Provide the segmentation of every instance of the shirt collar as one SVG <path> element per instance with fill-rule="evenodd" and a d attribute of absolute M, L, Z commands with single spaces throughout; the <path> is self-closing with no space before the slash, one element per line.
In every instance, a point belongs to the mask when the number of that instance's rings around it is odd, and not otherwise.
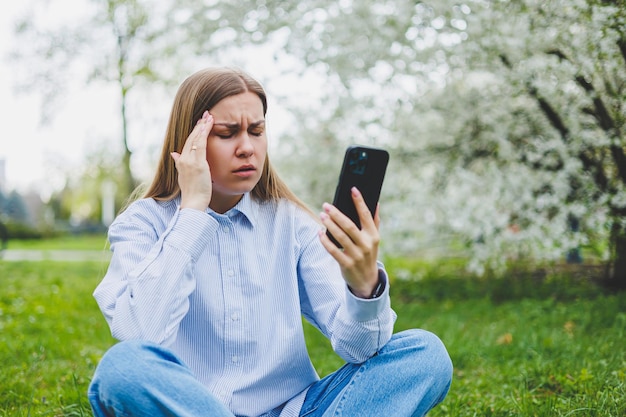
<path fill-rule="evenodd" d="M 233 218 L 239 214 L 243 215 L 248 221 L 253 228 L 255 226 L 258 218 L 258 214 L 259 208 L 258 204 L 252 197 L 249 192 L 244 194 L 241 200 L 231 209 L 225 213 L 228 217 Z"/>
<path fill-rule="evenodd" d="M 256 225 L 258 217 L 259 207 L 258 203 L 252 198 L 249 192 L 244 194 L 242 198 L 234 207 L 227 211 L 224 215 L 232 219 L 241 214 L 249 222 L 252 227 Z M 222 216 L 208 207 L 205 211 L 213 216 Z M 173 201 L 175 202 L 176 206 L 180 207 L 181 199 L 180 193 Z"/>

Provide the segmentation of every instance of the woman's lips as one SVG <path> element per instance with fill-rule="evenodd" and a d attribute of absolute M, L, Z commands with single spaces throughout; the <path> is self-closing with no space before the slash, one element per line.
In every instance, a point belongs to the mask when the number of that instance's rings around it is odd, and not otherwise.
<path fill-rule="evenodd" d="M 232 172 L 236 175 L 243 177 L 248 177 L 254 175 L 256 172 L 256 168 L 252 165 L 243 165 Z"/>

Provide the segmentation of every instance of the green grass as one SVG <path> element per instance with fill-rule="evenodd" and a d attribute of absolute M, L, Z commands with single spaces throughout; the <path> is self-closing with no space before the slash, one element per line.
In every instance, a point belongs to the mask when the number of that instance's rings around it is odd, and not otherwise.
<path fill-rule="evenodd" d="M 454 382 L 448 400 L 432 412 L 432 416 L 626 416 L 626 355 L 623 347 L 626 340 L 626 296 L 595 294 L 591 287 L 587 296 L 561 299 L 561 295 L 557 293 L 547 298 L 526 297 L 501 301 L 493 297 L 458 300 L 434 299 L 415 303 L 396 303 L 400 328 L 409 327 L 422 317 L 421 326 L 437 333 L 447 345 L 455 366 Z"/>
<path fill-rule="evenodd" d="M 60 237 L 45 239 L 9 240 L 7 249 L 34 250 L 108 250 L 108 244 L 106 234 L 94 234 L 92 235 L 64 235 Z"/>
<path fill-rule="evenodd" d="M 429 413 L 431 417 L 454 416 L 543 416 L 547 417 L 596 416 L 626 417 L 626 293 L 615 294 L 598 287 L 585 274 L 552 272 L 547 275 L 534 271 L 519 273 L 507 279 L 455 278 L 447 266 L 429 267 L 422 265 L 416 273 L 427 278 L 417 281 L 396 281 L 391 288 L 392 304 L 398 315 L 395 331 L 418 327 L 433 331 L 445 342 L 454 364 L 454 377 L 450 392 L 445 401 Z M 342 362 L 328 349 L 328 343 L 316 330 L 308 329 L 310 351 L 319 373 L 323 375 L 336 369 Z"/>
<path fill-rule="evenodd" d="M 105 265 L 100 263 L 0 262 L 0 416 L 55 416 L 90 415 L 85 393 L 88 382 L 99 359 L 106 349 L 113 341 L 91 294 L 95 286 L 102 276 Z"/>
<path fill-rule="evenodd" d="M 399 315 L 395 330 L 418 327 L 433 331 L 440 336 L 447 346 L 455 366 L 454 381 L 447 399 L 431 412 L 429 416 L 625 416 L 626 410 L 626 293 L 614 294 L 595 286 L 591 280 L 569 273 L 520 273 L 506 280 L 456 278 L 455 268 L 427 268 L 423 264 L 418 271 L 402 265 L 403 271 L 423 278 L 417 281 L 395 281 L 392 287 L 392 304 Z M 107 326 L 91 296 L 106 267 L 103 263 L 0 262 L 0 416 L 91 416 L 85 393 L 91 376 L 100 357 L 113 342 Z M 318 372 L 324 375 L 337 369 L 343 363 L 330 349 L 327 341 L 308 325 L 306 329 L 310 352 Z M 400 263 L 388 262 L 389 272 L 400 271 Z"/>

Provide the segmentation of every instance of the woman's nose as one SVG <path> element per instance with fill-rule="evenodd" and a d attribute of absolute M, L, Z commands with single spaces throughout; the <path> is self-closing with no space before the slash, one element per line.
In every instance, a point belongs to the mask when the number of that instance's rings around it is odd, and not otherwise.
<path fill-rule="evenodd" d="M 247 132 L 243 132 L 238 146 L 237 153 L 238 157 L 246 157 L 252 155 L 254 151 L 254 147 L 251 138 Z"/>

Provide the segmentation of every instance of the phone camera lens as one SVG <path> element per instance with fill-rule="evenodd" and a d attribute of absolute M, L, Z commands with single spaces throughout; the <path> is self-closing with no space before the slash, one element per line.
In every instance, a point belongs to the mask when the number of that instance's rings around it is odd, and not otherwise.
<path fill-rule="evenodd" d="M 349 166 L 350 164 L 350 170 L 353 174 L 360 175 L 364 174 L 367 163 L 368 155 L 366 151 L 362 150 L 354 150 L 350 155 Z"/>

